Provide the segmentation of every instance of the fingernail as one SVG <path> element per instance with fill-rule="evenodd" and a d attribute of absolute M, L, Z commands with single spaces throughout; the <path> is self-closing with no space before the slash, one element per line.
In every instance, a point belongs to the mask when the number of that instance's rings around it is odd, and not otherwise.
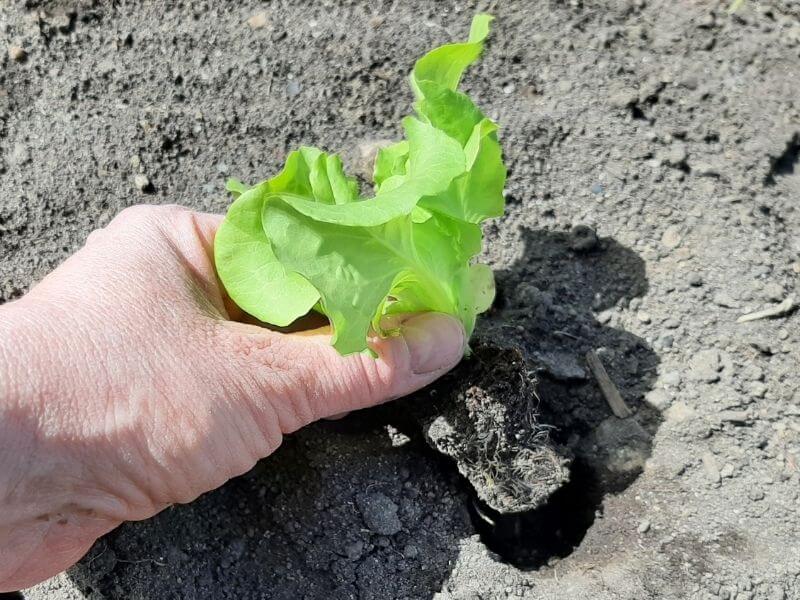
<path fill-rule="evenodd" d="M 410 317 L 402 323 L 402 333 L 410 353 L 412 371 L 416 374 L 426 374 L 451 368 L 461 360 L 465 349 L 465 336 L 463 326 L 458 320 L 451 316 L 439 313 L 425 313 Z"/>

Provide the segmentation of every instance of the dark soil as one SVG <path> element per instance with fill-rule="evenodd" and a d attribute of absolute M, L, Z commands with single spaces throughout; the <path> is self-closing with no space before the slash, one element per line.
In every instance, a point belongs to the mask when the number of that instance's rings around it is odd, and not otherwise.
<path fill-rule="evenodd" d="M 487 226 L 485 259 L 497 272 L 499 297 L 476 331 L 474 356 L 452 375 L 418 397 L 301 431 L 256 469 L 189 505 L 173 508 L 148 521 L 126 524 L 100 541 L 86 558 L 68 573 L 23 593 L 26 598 L 391 598 L 800 599 L 800 422 L 798 313 L 740 324 L 736 317 L 796 295 L 800 263 L 800 8 L 794 0 L 750 0 L 733 16 L 725 3 L 654 0 L 454 2 L 130 2 L 13 0 L 0 7 L 0 302 L 17 298 L 128 204 L 174 202 L 221 213 L 230 201 L 222 188 L 228 175 L 255 182 L 275 172 L 289 151 L 302 143 L 341 151 L 354 172 L 364 177 L 375 144 L 395 137 L 412 101 L 405 77 L 418 55 L 440 43 L 464 37 L 473 12 L 488 9 L 498 17 L 485 57 L 464 82 L 481 106 L 499 122 L 508 165 L 507 215 Z M 589 350 L 596 351 L 634 415 L 621 420 L 612 414 L 584 360 Z"/>

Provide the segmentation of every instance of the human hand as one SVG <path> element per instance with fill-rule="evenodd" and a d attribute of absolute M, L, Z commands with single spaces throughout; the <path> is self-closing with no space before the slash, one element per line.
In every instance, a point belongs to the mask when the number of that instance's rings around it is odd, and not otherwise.
<path fill-rule="evenodd" d="M 459 361 L 465 349 L 464 330 L 456 319 L 438 314 L 413 315 L 400 320 L 401 336 L 370 341 L 378 359 L 357 355 L 342 357 L 330 346 L 326 330 L 287 334 L 236 321 L 243 317 L 224 294 L 213 267 L 213 238 L 221 217 L 174 207 L 137 206 L 124 211 L 105 229 L 92 233 L 84 246 L 22 299 L 0 307 L 0 592 L 28 587 L 67 568 L 85 554 L 97 538 L 125 521 L 149 518 L 170 504 L 188 502 L 247 470 L 278 447 L 282 436 L 318 419 L 369 406 L 410 393 L 436 379 Z"/>

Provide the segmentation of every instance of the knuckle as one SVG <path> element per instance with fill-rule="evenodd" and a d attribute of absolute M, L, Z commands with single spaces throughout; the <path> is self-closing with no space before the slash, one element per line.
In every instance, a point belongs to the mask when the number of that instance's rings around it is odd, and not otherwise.
<path fill-rule="evenodd" d="M 125 207 L 115 218 L 111 224 L 138 222 L 151 218 L 154 207 L 153 205 L 141 204 Z"/>
<path fill-rule="evenodd" d="M 307 370 L 300 365 L 316 363 L 312 357 L 303 355 L 291 344 L 284 344 L 280 335 L 260 331 L 254 332 L 253 327 L 226 322 L 217 322 L 215 331 L 211 334 L 233 359 L 234 369 L 241 374 L 245 374 L 258 395 L 267 398 L 284 434 L 293 431 L 319 418 L 313 383 L 314 376 L 311 369 Z"/>
<path fill-rule="evenodd" d="M 189 212 L 186 208 L 176 204 L 153 205 L 151 204 L 138 204 L 124 208 L 117 216 L 113 222 L 134 223 L 148 223 L 154 220 L 172 217 L 184 212 Z"/>

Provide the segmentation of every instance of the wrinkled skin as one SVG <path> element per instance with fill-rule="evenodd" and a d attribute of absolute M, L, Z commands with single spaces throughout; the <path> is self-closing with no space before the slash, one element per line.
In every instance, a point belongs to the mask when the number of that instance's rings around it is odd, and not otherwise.
<path fill-rule="evenodd" d="M 466 346 L 461 324 L 446 315 L 430 314 L 400 318 L 398 337 L 370 340 L 378 360 L 363 355 L 339 356 L 330 345 L 325 329 L 287 335 L 238 321 L 243 317 L 226 296 L 216 277 L 212 257 L 213 238 L 221 217 L 174 207 L 138 206 L 123 211 L 109 226 L 90 235 L 84 247 L 21 299 L 0 307 L 0 592 L 27 587 L 58 573 L 78 560 L 99 537 L 126 520 L 146 519 L 173 503 L 184 503 L 246 471 L 277 448 L 284 436 L 313 421 L 397 398 L 423 386 L 456 365 Z"/>

